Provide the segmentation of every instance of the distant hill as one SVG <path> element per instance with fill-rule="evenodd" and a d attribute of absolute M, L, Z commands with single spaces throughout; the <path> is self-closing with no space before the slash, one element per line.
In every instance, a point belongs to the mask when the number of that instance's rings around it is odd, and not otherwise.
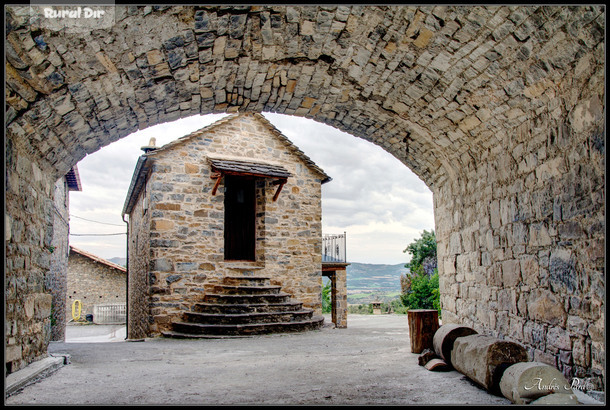
<path fill-rule="evenodd" d="M 348 304 L 366 304 L 376 301 L 387 302 L 398 297 L 401 292 L 400 281 L 400 275 L 406 273 L 410 270 L 404 267 L 405 263 L 392 265 L 384 264 L 370 264 L 353 262 L 346 268 L 347 282 L 347 298 Z"/>
<path fill-rule="evenodd" d="M 349 293 L 364 291 L 376 291 L 385 293 L 390 292 L 400 292 L 400 275 L 409 271 L 404 267 L 405 263 L 392 265 L 382 264 L 351 263 L 347 268 L 346 272 L 347 276 L 347 288 Z"/>
<path fill-rule="evenodd" d="M 113 257 L 113 258 L 107 260 L 109 261 L 116 264 L 126 267 L 126 258 L 117 257 Z"/>

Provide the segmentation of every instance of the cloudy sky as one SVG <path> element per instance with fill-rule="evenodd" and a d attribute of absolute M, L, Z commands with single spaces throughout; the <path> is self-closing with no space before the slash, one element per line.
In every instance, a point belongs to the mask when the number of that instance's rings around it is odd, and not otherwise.
<path fill-rule="evenodd" d="M 265 117 L 327 173 L 334 180 L 322 186 L 323 234 L 347 232 L 347 258 L 349 262 L 395 264 L 407 262 L 410 256 L 402 251 L 425 230 L 434 229 L 432 193 L 421 180 L 399 161 L 379 147 L 330 127 L 305 118 L 276 114 L 263 113 Z M 143 153 L 139 148 L 147 144 L 152 136 L 157 139 L 156 145 L 160 146 L 223 118 L 224 114 L 192 117 L 148 128 L 130 135 L 84 158 L 78 165 L 83 191 L 70 193 L 70 244 L 104 258 L 125 257 L 126 247 L 126 226 L 121 217 L 121 212 L 137 159 Z"/>

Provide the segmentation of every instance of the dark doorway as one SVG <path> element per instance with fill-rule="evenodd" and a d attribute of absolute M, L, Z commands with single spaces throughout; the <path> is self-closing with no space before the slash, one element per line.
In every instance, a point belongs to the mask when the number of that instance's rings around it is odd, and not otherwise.
<path fill-rule="evenodd" d="M 244 260 L 255 261 L 255 182 L 254 178 L 225 175 L 225 197 L 224 201 L 225 209 L 225 221 L 224 238 L 225 260 Z"/>

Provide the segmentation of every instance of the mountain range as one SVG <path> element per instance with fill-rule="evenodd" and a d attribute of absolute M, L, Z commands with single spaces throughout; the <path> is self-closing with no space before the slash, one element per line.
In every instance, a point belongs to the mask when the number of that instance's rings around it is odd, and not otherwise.
<path fill-rule="evenodd" d="M 346 268 L 347 280 L 347 288 L 349 293 L 364 291 L 376 291 L 384 293 L 393 292 L 400 292 L 400 275 L 406 273 L 410 270 L 404 267 L 405 263 L 392 265 L 382 264 L 357 263 L 353 262 Z"/>

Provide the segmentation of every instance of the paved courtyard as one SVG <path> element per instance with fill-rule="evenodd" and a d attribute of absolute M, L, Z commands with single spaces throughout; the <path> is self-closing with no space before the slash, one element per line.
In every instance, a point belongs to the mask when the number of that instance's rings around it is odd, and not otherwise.
<path fill-rule="evenodd" d="M 474 385 L 459 372 L 430 372 L 417 364 L 417 354 L 411 353 L 406 315 L 349 315 L 347 329 L 337 329 L 327 325 L 322 330 L 298 334 L 285 334 L 236 339 L 183 340 L 155 338 L 139 342 L 125 342 L 123 326 L 68 326 L 66 343 L 51 343 L 49 352 L 70 354 L 71 363 L 62 367 L 54 373 L 6 399 L 8 405 L 29 404 L 103 405 L 154 404 L 177 405 L 372 405 L 449 404 L 502 405 L 510 403 L 507 399 L 492 395 Z"/>

